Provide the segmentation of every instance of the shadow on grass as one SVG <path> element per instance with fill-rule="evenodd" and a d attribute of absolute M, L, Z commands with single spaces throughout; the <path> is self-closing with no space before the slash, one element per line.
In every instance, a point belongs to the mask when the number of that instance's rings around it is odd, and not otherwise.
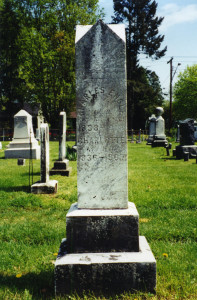
<path fill-rule="evenodd" d="M 176 157 L 171 157 L 167 156 L 160 159 L 167 160 L 177 160 Z"/>
<path fill-rule="evenodd" d="M 54 299 L 54 277 L 52 272 L 47 271 L 43 271 L 38 274 L 33 273 L 29 273 L 21 276 L 20 278 L 16 278 L 16 276 L 2 275 L 0 275 L 0 282 L 1 288 L 5 288 L 5 290 L 7 289 L 14 294 L 17 293 L 23 294 L 26 290 L 28 290 L 32 296 L 32 299 Z"/>
<path fill-rule="evenodd" d="M 2 185 L 0 189 L 3 191 L 8 192 L 21 192 L 19 191 L 23 192 L 30 193 L 30 189 L 29 185 L 27 186 L 12 186 L 2 187 Z"/>

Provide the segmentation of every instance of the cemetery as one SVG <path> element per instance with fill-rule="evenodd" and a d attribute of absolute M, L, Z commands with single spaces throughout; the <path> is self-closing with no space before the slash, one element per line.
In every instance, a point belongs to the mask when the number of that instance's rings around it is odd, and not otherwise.
<path fill-rule="evenodd" d="M 140 128 L 135 139 L 133 129 L 128 140 L 126 105 L 126 67 L 125 27 L 119 24 L 107 25 L 100 20 L 93 25 L 77 26 L 75 43 L 76 51 L 76 93 L 77 127 L 76 142 L 66 141 L 66 114 L 63 110 L 59 115 L 59 141 L 49 141 L 49 126 L 42 117 L 38 120 L 37 134 L 35 139 L 30 114 L 23 110 L 14 115 L 14 133 L 12 141 L 1 141 L 0 158 L 0 186 L 1 228 L 0 232 L 1 246 L 1 279 L 0 298 L 5 299 L 153 299 L 196 299 L 197 295 L 196 241 L 197 233 L 197 194 L 196 177 L 197 173 L 196 154 L 196 147 L 194 137 L 194 121 L 188 119 L 180 123 L 180 146 L 176 144 L 177 140 L 166 136 L 162 107 L 157 107 L 149 119 L 149 133 L 145 141 L 143 132 Z M 68 149 L 75 146 L 77 161 L 67 159 Z M 168 156 L 165 149 L 170 143 L 176 151 L 172 152 L 168 146 Z M 188 152 L 187 160 L 183 159 Z"/>

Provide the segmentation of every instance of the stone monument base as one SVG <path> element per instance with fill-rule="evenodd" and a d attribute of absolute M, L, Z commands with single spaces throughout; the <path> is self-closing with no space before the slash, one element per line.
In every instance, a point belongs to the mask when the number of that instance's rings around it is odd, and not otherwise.
<path fill-rule="evenodd" d="M 40 159 L 40 147 L 35 139 L 34 138 L 31 145 L 31 149 L 30 150 L 30 145 L 29 141 L 21 139 L 22 140 L 18 141 L 16 139 L 9 143 L 8 147 L 9 148 L 5 150 L 5 157 L 6 159 L 16 158 L 31 159 L 29 158 L 36 159 Z M 31 154 L 30 152 L 31 151 Z"/>
<path fill-rule="evenodd" d="M 38 194 L 52 194 L 57 192 L 58 186 L 58 181 L 54 180 L 49 180 L 48 182 L 44 183 L 43 183 L 39 181 L 32 185 L 31 188 L 31 193 Z"/>
<path fill-rule="evenodd" d="M 76 291 L 80 293 L 84 290 L 91 290 L 97 293 L 105 294 L 106 293 L 121 293 L 125 291 L 140 290 L 154 292 L 156 285 L 156 262 L 145 238 L 139 236 L 139 216 L 135 204 L 128 202 L 128 209 L 79 209 L 76 203 L 72 204 L 70 209 L 66 217 L 66 225 L 67 239 L 63 239 L 55 265 L 55 289 L 56 295 L 61 295 L 70 293 Z"/>
<path fill-rule="evenodd" d="M 58 174 L 64 176 L 70 176 L 70 174 L 72 170 L 72 168 L 67 166 L 69 166 L 69 161 L 70 160 L 66 159 L 62 161 L 58 161 L 54 162 L 54 166 L 50 171 L 50 175 L 53 175 Z"/>
<path fill-rule="evenodd" d="M 141 236 L 139 239 L 140 243 L 140 252 L 116 252 L 94 253 L 66 254 L 65 251 L 65 247 L 66 239 L 63 240 L 60 249 L 55 265 L 55 295 L 61 295 L 68 294 L 75 291 L 79 293 L 85 290 L 90 290 L 103 295 L 106 294 L 117 293 L 130 292 L 138 290 L 154 293 L 156 286 L 156 261 L 145 238 Z"/>
<path fill-rule="evenodd" d="M 178 145 L 180 146 L 176 146 L 176 150 L 175 155 L 176 153 L 176 159 L 183 159 L 184 157 L 184 153 L 188 152 L 189 154 L 189 158 L 196 158 L 197 154 L 197 145 L 188 145 L 184 146 Z"/>
<path fill-rule="evenodd" d="M 151 143 L 152 147 L 162 147 L 166 148 L 168 144 L 168 141 L 166 140 L 153 140 L 152 145 Z"/>

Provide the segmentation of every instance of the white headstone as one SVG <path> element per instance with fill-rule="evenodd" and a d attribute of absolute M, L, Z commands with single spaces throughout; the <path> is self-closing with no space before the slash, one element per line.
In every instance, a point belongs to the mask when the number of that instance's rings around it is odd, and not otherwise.
<path fill-rule="evenodd" d="M 101 209 L 128 208 L 127 146 L 126 77 L 126 68 L 125 29 L 125 25 L 106 25 L 102 21 L 98 21 L 94 26 L 77 26 L 76 33 L 76 76 L 77 98 L 77 160 L 78 204 L 79 208 Z"/>
<path fill-rule="evenodd" d="M 39 146 L 37 141 L 34 136 L 32 122 L 32 116 L 24 110 L 20 110 L 14 117 L 14 134 L 12 142 L 8 145 L 8 149 L 6 150 L 5 151 L 5 158 L 27 158 L 39 159 L 40 157 L 40 146 Z"/>
<path fill-rule="evenodd" d="M 156 130 L 155 135 L 157 139 L 166 139 L 165 130 L 165 122 L 162 116 L 162 115 L 164 111 L 162 107 L 157 107 L 156 110 Z"/>

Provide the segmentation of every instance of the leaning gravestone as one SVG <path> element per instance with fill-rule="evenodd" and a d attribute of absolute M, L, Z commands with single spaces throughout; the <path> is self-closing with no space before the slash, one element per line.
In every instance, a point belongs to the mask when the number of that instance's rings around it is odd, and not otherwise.
<path fill-rule="evenodd" d="M 152 147 L 167 147 L 168 145 L 168 141 L 166 140 L 165 129 L 165 122 L 162 116 L 162 115 L 164 111 L 162 107 L 157 107 L 156 110 L 155 131 L 155 135 L 153 136 Z"/>
<path fill-rule="evenodd" d="M 47 122 L 40 125 L 40 135 L 41 151 L 41 155 L 40 162 L 41 162 L 40 166 L 41 172 L 41 181 L 37 182 L 31 186 L 31 192 L 35 194 L 48 194 L 55 193 L 57 192 L 58 182 L 55 180 L 50 180 L 49 177 L 49 130 Z"/>
<path fill-rule="evenodd" d="M 179 121 L 180 129 L 180 145 L 178 146 L 176 146 L 176 151 L 175 151 L 177 160 L 178 159 L 183 159 L 185 155 L 183 154 L 188 152 L 189 158 L 196 158 L 197 154 L 197 146 L 195 145 L 194 130 L 194 120 L 189 118 L 183 121 Z"/>
<path fill-rule="evenodd" d="M 50 171 L 50 175 L 59 174 L 59 175 L 68 176 L 70 175 L 71 169 L 69 166 L 69 161 L 70 160 L 66 159 L 66 112 L 62 112 L 60 113 L 59 130 L 59 160 L 55 162 L 54 161 L 54 166 Z"/>
<path fill-rule="evenodd" d="M 77 166 L 78 202 L 72 205 L 66 217 L 66 225 L 67 239 L 63 239 L 55 266 L 55 291 L 56 295 L 69 293 L 73 291 L 81 292 L 90 289 L 102 294 L 145 289 L 153 293 L 156 283 L 156 262 L 145 238 L 139 236 L 138 228 L 139 216 L 134 203 L 128 203 L 127 150 L 126 89 L 125 36 L 125 29 L 123 25 L 106 25 L 100 19 L 94 26 L 77 26 L 76 35 L 76 69 L 77 103 L 77 143 L 78 157 Z"/>
<path fill-rule="evenodd" d="M 5 152 L 5 158 L 14 158 L 39 159 L 40 157 L 40 146 L 38 145 L 38 141 L 35 139 L 33 131 L 32 120 L 32 116 L 24 110 L 20 110 L 14 117 L 14 133 L 13 140 L 9 143 L 8 148 Z"/>

